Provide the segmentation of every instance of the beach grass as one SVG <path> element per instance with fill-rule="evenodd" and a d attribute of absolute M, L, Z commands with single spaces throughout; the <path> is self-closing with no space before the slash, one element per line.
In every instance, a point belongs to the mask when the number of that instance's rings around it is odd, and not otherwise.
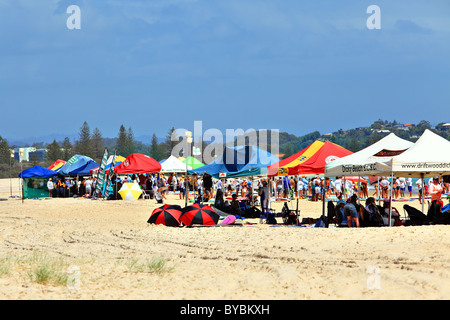
<path fill-rule="evenodd" d="M 174 267 L 169 267 L 167 258 L 162 257 L 157 257 L 150 259 L 146 259 L 145 261 L 141 261 L 136 258 L 131 258 L 126 261 L 125 264 L 130 272 L 137 273 L 149 273 L 156 274 L 160 275 L 164 273 L 170 273 L 174 271 Z"/>
<path fill-rule="evenodd" d="M 63 286 L 67 284 L 68 276 L 69 276 L 66 271 L 69 265 L 63 258 L 54 258 L 42 253 L 34 253 L 30 258 L 26 259 L 28 264 L 29 269 L 27 273 L 31 281 L 40 284 L 50 284 L 59 286 Z"/>

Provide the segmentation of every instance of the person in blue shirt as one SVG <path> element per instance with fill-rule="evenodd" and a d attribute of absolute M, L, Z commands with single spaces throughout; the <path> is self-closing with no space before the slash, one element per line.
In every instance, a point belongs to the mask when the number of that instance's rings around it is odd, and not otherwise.
<path fill-rule="evenodd" d="M 341 200 L 340 199 L 337 203 L 336 210 L 336 214 L 338 221 L 339 226 L 346 227 L 348 226 L 348 220 L 346 214 L 344 214 L 345 201 Z"/>

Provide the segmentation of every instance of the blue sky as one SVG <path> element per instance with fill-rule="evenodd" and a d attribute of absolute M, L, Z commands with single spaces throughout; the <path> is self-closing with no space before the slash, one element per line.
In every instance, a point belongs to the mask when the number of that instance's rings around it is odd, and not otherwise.
<path fill-rule="evenodd" d="M 192 129 L 195 120 L 203 120 L 203 129 L 275 129 L 301 135 L 317 130 L 322 133 L 368 125 L 378 119 L 414 123 L 427 119 L 433 124 L 449 121 L 450 79 L 450 1 L 410 1 L 350 0 L 346 1 L 318 0 L 127 0 L 0 0 L 0 104 L 1 108 L 0 135 L 12 139 L 53 134 L 75 134 L 86 120 L 92 129 L 97 126 L 105 137 L 116 137 L 121 124 L 132 128 L 136 136 L 156 134 L 163 137 L 171 127 Z M 375 4 L 381 8 L 381 30 L 370 30 L 366 27 L 367 7 Z M 70 30 L 66 27 L 67 7 L 74 4 L 81 8 L 81 30 Z"/>

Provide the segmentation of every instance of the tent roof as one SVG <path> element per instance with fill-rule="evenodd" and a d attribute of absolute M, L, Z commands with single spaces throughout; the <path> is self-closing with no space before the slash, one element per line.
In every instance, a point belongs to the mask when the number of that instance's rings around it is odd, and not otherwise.
<path fill-rule="evenodd" d="M 32 167 L 27 169 L 21 172 L 19 175 L 20 178 L 48 178 L 52 177 L 57 176 L 57 172 L 47 168 L 39 166 L 34 166 Z"/>
<path fill-rule="evenodd" d="M 50 169 L 54 171 L 59 171 L 59 170 L 66 162 L 66 161 L 59 159 L 57 160 L 56 160 L 53 164 L 48 167 L 48 169 Z"/>
<path fill-rule="evenodd" d="M 99 166 L 99 164 L 95 162 L 92 158 L 86 156 L 80 155 L 75 155 L 69 159 L 60 169 L 58 173 L 62 175 L 90 175 L 90 170 L 95 168 Z"/>
<path fill-rule="evenodd" d="M 114 162 L 114 168 L 126 159 L 123 156 L 117 155 L 114 157 L 114 155 L 110 155 L 107 160 L 105 170 L 105 172 L 108 172 L 114 159 Z M 100 166 L 97 166 L 97 167 L 90 170 L 90 174 L 97 174 L 100 168 Z"/>
<path fill-rule="evenodd" d="M 331 142 L 326 141 L 320 149 L 315 153 L 307 160 L 300 164 L 292 168 L 289 168 L 289 175 L 323 174 L 325 170 L 325 165 L 340 158 L 353 154 L 351 151 Z"/>
<path fill-rule="evenodd" d="M 267 166 L 278 161 L 278 158 L 268 152 L 253 145 L 245 145 L 247 146 L 226 147 L 223 154 L 213 162 L 199 168 L 188 172 L 191 173 L 199 173 L 197 174 L 207 173 L 216 178 L 219 178 L 223 173 L 227 177 L 233 177 L 248 176 L 266 174 L 267 172 Z"/>
<path fill-rule="evenodd" d="M 302 150 L 287 158 L 277 162 L 275 164 L 268 166 L 268 176 L 287 175 L 289 174 L 289 168 L 295 167 L 305 162 L 319 150 L 325 143 L 317 140 Z"/>
<path fill-rule="evenodd" d="M 426 177 L 450 174 L 450 141 L 426 129 L 420 138 L 416 142 L 416 143 L 403 153 L 392 159 L 392 170 L 395 175 L 399 175 L 419 177 L 423 174 Z"/>
<path fill-rule="evenodd" d="M 390 174 L 390 166 L 386 163 L 396 156 L 397 156 L 412 146 L 414 143 L 400 138 L 393 133 L 391 133 L 375 143 L 355 153 L 328 163 L 325 167 L 325 176 L 333 177 L 334 176 L 352 175 L 356 176 L 359 175 L 363 176 L 372 175 L 385 175 Z"/>
<path fill-rule="evenodd" d="M 192 167 L 188 166 L 177 158 L 175 156 L 171 155 L 168 159 L 161 163 L 161 172 L 165 173 L 178 172 L 185 172 L 187 168 L 187 170 L 192 170 Z"/>
<path fill-rule="evenodd" d="M 194 157 L 190 156 L 181 161 L 186 164 L 186 163 L 194 169 L 196 169 L 201 167 L 205 165 L 205 164 L 200 161 Z"/>
<path fill-rule="evenodd" d="M 114 171 L 119 174 L 138 174 L 160 172 L 161 170 L 161 164 L 154 159 L 146 155 L 138 153 L 133 153 L 126 158 L 123 162 L 114 168 Z"/>

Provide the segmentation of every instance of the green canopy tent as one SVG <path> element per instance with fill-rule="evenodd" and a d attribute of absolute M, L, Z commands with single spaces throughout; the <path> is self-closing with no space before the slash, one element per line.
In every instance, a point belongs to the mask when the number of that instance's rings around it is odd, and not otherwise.
<path fill-rule="evenodd" d="M 194 170 L 199 168 L 205 165 L 197 159 L 194 157 L 190 156 L 188 157 L 182 161 L 182 162 L 193 168 Z"/>

